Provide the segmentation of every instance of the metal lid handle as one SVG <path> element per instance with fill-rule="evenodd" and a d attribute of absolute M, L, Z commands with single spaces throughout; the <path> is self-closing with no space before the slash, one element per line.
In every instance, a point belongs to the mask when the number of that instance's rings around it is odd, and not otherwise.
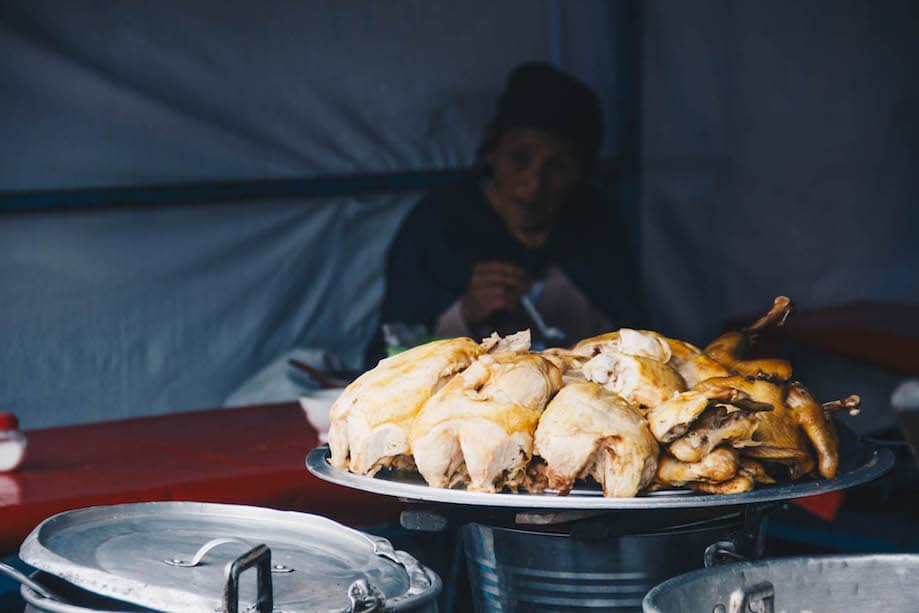
<path fill-rule="evenodd" d="M 227 565 L 226 570 L 226 581 L 224 591 L 224 612 L 229 613 L 238 613 L 239 605 L 239 578 L 242 572 L 253 566 L 257 566 L 257 598 L 254 609 L 261 613 L 271 613 L 273 609 L 273 589 L 271 573 L 271 550 L 263 544 L 255 547 Z"/>
<path fill-rule="evenodd" d="M 45 588 L 15 568 L 4 563 L 0 562 L 0 574 L 5 575 L 23 585 L 31 589 L 43 598 L 51 600 L 61 600 L 53 595 Z"/>
<path fill-rule="evenodd" d="M 241 544 L 251 549 L 254 546 L 250 543 L 238 538 L 215 538 L 201 546 L 190 561 L 177 558 L 167 559 L 162 561 L 168 565 L 180 567 L 194 567 L 201 563 L 206 554 L 216 547 L 226 544 Z"/>

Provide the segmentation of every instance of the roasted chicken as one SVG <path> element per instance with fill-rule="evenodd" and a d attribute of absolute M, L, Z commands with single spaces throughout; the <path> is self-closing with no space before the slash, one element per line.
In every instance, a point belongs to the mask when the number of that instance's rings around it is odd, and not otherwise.
<path fill-rule="evenodd" d="M 725 447 L 719 447 L 698 462 L 690 463 L 680 461 L 665 454 L 661 454 L 658 464 L 656 479 L 659 484 L 678 487 L 695 482 L 717 483 L 726 481 L 735 477 L 740 467 L 740 457 L 736 449 Z"/>
<path fill-rule="evenodd" d="M 566 496 L 580 479 L 591 478 L 600 484 L 605 496 L 628 497 L 662 487 L 685 487 L 709 493 L 741 493 L 784 473 L 794 480 L 810 474 L 834 478 L 839 464 L 837 435 L 828 413 L 842 408 L 856 413 L 860 400 L 857 396 L 821 404 L 805 386 L 793 380 L 792 368 L 786 360 L 759 357 L 752 351 L 758 337 L 767 327 L 782 325 L 793 309 L 790 299 L 780 295 L 766 314 L 748 327 L 723 334 L 703 348 L 650 331 L 625 328 L 581 341 L 569 349 L 556 348 L 532 354 L 527 331 L 503 338 L 495 334 L 478 344 L 467 337 L 430 343 L 388 359 L 352 383 L 332 408 L 329 438 L 333 465 L 371 476 L 382 467 L 414 468 L 434 487 L 465 486 L 468 490 L 489 492 L 524 487 L 533 494 L 551 488 Z"/>
<path fill-rule="evenodd" d="M 686 388 L 684 380 L 669 363 L 671 356 L 670 346 L 655 334 L 627 329 L 622 329 L 617 332 L 588 339 L 577 344 L 572 351 L 577 354 L 590 358 L 580 369 L 587 380 L 600 384 L 608 390 L 621 396 L 641 410 L 647 410 L 660 404 Z"/>
<path fill-rule="evenodd" d="M 537 354 L 512 352 L 482 355 L 429 399 L 418 413 L 411 428 L 410 443 L 417 469 L 432 487 L 451 487 L 464 484 L 468 490 L 492 492 L 508 487 L 514 490 L 523 483 L 532 454 L 533 436 L 542 413 L 550 399 L 562 385 L 562 372 L 549 360 Z"/>
<path fill-rule="evenodd" d="M 377 367 L 365 373 L 349 385 L 331 408 L 329 438 L 332 465 L 360 474 L 375 474 L 381 467 L 393 466 L 407 468 L 412 466 L 408 436 L 412 421 L 421 407 L 433 394 L 456 374 L 464 369 L 485 351 L 484 347 L 468 338 L 455 338 L 428 343 L 380 361 Z"/>
<path fill-rule="evenodd" d="M 753 400 L 771 405 L 772 410 L 756 414 L 758 424 L 752 438 L 755 444 L 742 449 L 743 455 L 787 466 L 791 479 L 797 479 L 812 472 L 815 466 L 811 448 L 815 451 L 820 475 L 826 478 L 834 478 L 838 465 L 838 445 L 834 426 L 826 414 L 825 409 L 802 384 L 795 382 L 789 384 L 739 376 L 708 379 L 693 389 L 701 391 L 730 388 L 747 394 Z"/>
<path fill-rule="evenodd" d="M 772 484 L 776 481 L 766 473 L 761 464 L 751 459 L 741 457 L 740 464 L 737 474 L 732 478 L 722 482 L 713 483 L 702 481 L 690 482 L 686 484 L 689 488 L 711 494 L 736 494 L 752 490 L 756 483 Z"/>
<path fill-rule="evenodd" d="M 657 469 L 658 446 L 642 414 L 620 397 L 591 382 L 575 382 L 564 387 L 549 404 L 542 416 L 536 431 L 534 451 L 545 461 L 545 472 L 548 486 L 563 495 L 570 491 L 576 480 L 591 476 L 601 485 L 605 496 L 620 497 L 633 497 L 653 480 Z"/>
<path fill-rule="evenodd" d="M 705 347 L 704 353 L 735 374 L 778 381 L 786 381 L 791 378 L 792 370 L 790 363 L 786 360 L 774 358 L 762 359 L 747 359 L 746 355 L 759 332 L 772 325 L 782 325 L 793 311 L 793 306 L 789 298 L 780 295 L 775 300 L 771 309 L 752 325 L 742 330 L 728 332 L 720 336 Z"/>

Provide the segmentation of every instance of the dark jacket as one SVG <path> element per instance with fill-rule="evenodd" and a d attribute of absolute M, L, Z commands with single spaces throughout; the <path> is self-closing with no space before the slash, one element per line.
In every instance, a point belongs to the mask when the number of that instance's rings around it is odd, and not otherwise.
<path fill-rule="evenodd" d="M 466 291 L 474 265 L 480 261 L 498 260 L 513 263 L 526 270 L 532 279 L 539 279 L 550 265 L 558 265 L 570 280 L 617 326 L 639 326 L 641 320 L 636 261 L 612 206 L 603 202 L 594 190 L 587 189 L 579 195 L 577 208 L 563 212 L 561 221 L 543 247 L 530 249 L 516 241 L 487 200 L 477 175 L 466 180 L 434 190 L 423 198 L 404 221 L 388 253 L 385 291 L 380 322 L 423 323 L 432 331 L 438 317 Z M 382 356 L 382 340 L 379 333 L 367 352 L 369 366 Z"/>

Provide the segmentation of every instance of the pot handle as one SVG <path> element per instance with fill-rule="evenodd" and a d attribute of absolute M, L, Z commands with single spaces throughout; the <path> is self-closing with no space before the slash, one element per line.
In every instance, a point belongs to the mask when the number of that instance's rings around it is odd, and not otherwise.
<path fill-rule="evenodd" d="M 742 587 L 731 594 L 729 605 L 728 613 L 746 613 L 750 612 L 761 613 L 774 613 L 774 587 L 772 583 L 768 581 L 763 582 L 749 586 Z"/>
<path fill-rule="evenodd" d="M 731 559 L 737 561 L 743 561 L 747 559 L 744 556 L 738 553 L 736 545 L 733 541 L 718 541 L 705 548 L 704 555 L 704 567 L 708 569 L 723 563 L 724 559 Z"/>
<path fill-rule="evenodd" d="M 245 553 L 235 560 L 227 564 L 225 572 L 226 580 L 224 591 L 224 612 L 229 613 L 238 613 L 239 607 L 239 578 L 242 572 L 254 566 L 257 568 L 257 597 L 254 609 L 260 613 L 271 613 L 273 609 L 273 589 L 271 573 L 271 551 L 266 545 L 262 544 Z"/>
<path fill-rule="evenodd" d="M 370 583 L 365 579 L 358 579 L 349 586 L 348 594 L 351 604 L 350 613 L 372 613 L 383 612 L 385 603 L 385 596 L 381 590 L 374 585 Z"/>
<path fill-rule="evenodd" d="M 44 598 L 54 601 L 63 602 L 61 599 L 53 595 L 45 588 L 15 568 L 4 563 L 0 562 L 0 573 L 29 588 Z"/>

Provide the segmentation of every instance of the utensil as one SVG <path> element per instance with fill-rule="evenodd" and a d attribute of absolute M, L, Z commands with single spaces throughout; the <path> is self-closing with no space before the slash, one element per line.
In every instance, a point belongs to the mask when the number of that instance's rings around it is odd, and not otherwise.
<path fill-rule="evenodd" d="M 337 389 L 346 387 L 348 382 L 334 377 L 295 358 L 289 358 L 288 364 L 309 374 L 319 385 L 320 389 Z"/>
<path fill-rule="evenodd" d="M 543 338 L 549 340 L 559 341 L 564 340 L 567 336 L 564 331 L 556 327 L 547 325 L 543 318 L 532 301 L 528 296 L 524 295 L 520 299 L 523 307 L 527 314 L 536 326 Z"/>

